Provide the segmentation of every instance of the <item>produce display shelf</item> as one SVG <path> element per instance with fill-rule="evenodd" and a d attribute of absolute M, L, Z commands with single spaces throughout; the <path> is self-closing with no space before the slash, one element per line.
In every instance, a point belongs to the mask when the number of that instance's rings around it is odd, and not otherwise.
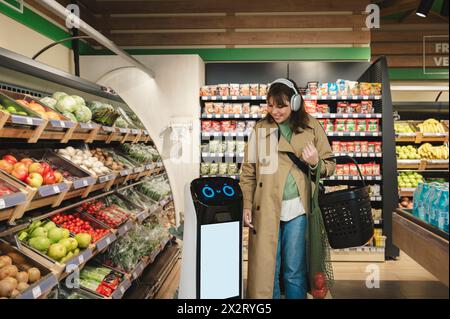
<path fill-rule="evenodd" d="M 346 175 L 341 175 L 337 176 L 335 175 L 324 179 L 327 180 L 334 180 L 351 181 L 355 181 L 360 180 L 360 177 L 358 176 Z M 371 181 L 380 181 L 382 180 L 382 176 L 363 176 L 364 178 L 364 180 Z"/>
<path fill-rule="evenodd" d="M 399 188 L 399 196 L 402 197 L 413 197 L 414 191 L 415 193 L 416 188 Z"/>
<path fill-rule="evenodd" d="M 202 155 L 203 158 L 224 158 L 222 157 L 231 158 L 243 158 L 245 154 L 246 153 L 237 153 L 233 152 L 229 153 L 209 153 L 203 152 Z"/>
<path fill-rule="evenodd" d="M 382 196 L 371 196 L 370 199 L 372 202 L 381 202 L 382 200 Z"/>
<path fill-rule="evenodd" d="M 444 133 L 423 133 L 417 132 L 419 133 L 396 133 L 396 137 L 395 138 L 396 142 L 405 142 L 419 144 L 429 142 L 440 142 L 445 143 L 449 141 L 449 137 L 448 133 L 442 134 Z"/>
<path fill-rule="evenodd" d="M 357 248 L 337 249 L 331 249 L 331 261 L 334 262 L 385 262 L 385 247 L 355 247 Z"/>
<path fill-rule="evenodd" d="M 224 175 L 201 175 L 201 177 L 227 177 L 235 179 L 239 179 L 241 177 L 238 175 L 230 175 L 226 174 Z"/>
<path fill-rule="evenodd" d="M 253 101 L 266 101 L 266 96 L 201 96 L 201 100 L 204 101 Z"/>
<path fill-rule="evenodd" d="M 202 137 L 207 137 L 205 138 L 214 137 L 248 137 L 250 134 L 250 132 L 202 132 Z"/>
<path fill-rule="evenodd" d="M 261 119 L 265 117 L 264 115 L 258 114 L 208 114 L 204 113 L 201 115 L 201 119 L 207 120 L 216 119 Z"/>
<path fill-rule="evenodd" d="M 376 132 L 326 132 L 327 136 L 334 137 L 380 137 L 382 136 L 382 132 L 380 131 Z"/>
<path fill-rule="evenodd" d="M 365 119 L 378 118 L 382 118 L 382 114 L 380 113 L 360 114 L 351 114 L 341 113 L 343 114 L 337 113 L 313 113 L 310 115 L 318 119 L 329 119 L 327 118 L 336 119 L 344 119 L 348 118 L 353 119 L 351 118 L 358 119 Z"/>
<path fill-rule="evenodd" d="M 420 160 L 397 160 L 397 168 L 400 169 L 408 169 L 424 171 L 428 170 L 437 169 L 448 169 L 449 167 L 449 160 L 427 160 L 424 159 Z"/>
<path fill-rule="evenodd" d="M 383 96 L 379 95 L 351 95 L 347 96 L 337 95 L 304 95 L 303 98 L 305 100 L 315 100 L 322 101 L 337 100 L 341 101 L 352 100 L 381 100 Z"/>
<path fill-rule="evenodd" d="M 336 152 L 335 151 L 334 156 L 348 156 L 353 157 L 372 158 L 380 158 L 384 155 L 383 154 L 379 152 L 375 153 L 374 152 L 366 153 L 359 153 L 361 152 L 356 153 L 350 152 L 351 153 L 345 152 Z"/>

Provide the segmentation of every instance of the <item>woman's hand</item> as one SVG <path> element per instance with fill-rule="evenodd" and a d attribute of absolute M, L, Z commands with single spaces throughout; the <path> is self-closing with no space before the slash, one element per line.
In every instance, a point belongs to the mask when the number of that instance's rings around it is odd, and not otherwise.
<path fill-rule="evenodd" d="M 304 161 L 312 167 L 314 167 L 317 165 L 319 160 L 319 156 L 317 150 L 312 142 L 309 142 L 303 150 L 302 153 L 302 157 Z"/>
<path fill-rule="evenodd" d="M 244 225 L 250 227 L 250 228 L 254 228 L 254 227 L 252 223 L 252 213 L 251 209 L 244 209 L 243 212 L 244 221 Z"/>

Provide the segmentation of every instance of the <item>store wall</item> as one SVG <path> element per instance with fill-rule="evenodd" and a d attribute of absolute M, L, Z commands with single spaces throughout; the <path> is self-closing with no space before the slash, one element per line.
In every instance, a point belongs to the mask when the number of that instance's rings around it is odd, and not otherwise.
<path fill-rule="evenodd" d="M 0 14 L 0 47 L 23 55 L 29 57 L 31 57 L 45 46 L 53 42 L 54 41 L 1 13 Z M 42 62 L 62 70 L 63 71 L 73 74 L 73 61 L 72 52 L 69 48 L 59 45 L 50 49 L 39 57 L 38 61 Z"/>
<path fill-rule="evenodd" d="M 192 180 L 199 176 L 200 144 L 200 131 L 199 122 L 200 112 L 198 92 L 200 87 L 204 82 L 204 63 L 197 55 L 175 55 L 173 56 L 137 56 L 139 60 L 153 70 L 156 79 L 151 79 L 147 74 L 135 68 L 126 68 L 127 64 L 121 58 L 113 56 L 82 56 L 81 61 L 81 73 L 82 77 L 106 86 L 112 87 L 137 114 L 148 129 L 155 144 L 162 155 L 169 177 L 174 197 L 178 222 L 180 214 L 184 208 L 184 186 Z M 177 140 L 176 135 L 168 126 L 172 123 L 192 123 L 193 129 L 182 141 Z M 179 152 L 182 146 L 182 156 Z"/>

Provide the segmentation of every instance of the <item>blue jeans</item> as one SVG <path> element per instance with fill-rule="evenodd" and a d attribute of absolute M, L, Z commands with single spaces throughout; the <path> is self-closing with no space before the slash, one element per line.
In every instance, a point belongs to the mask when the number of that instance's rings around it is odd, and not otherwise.
<path fill-rule="evenodd" d="M 285 290 L 286 299 L 305 299 L 307 294 L 307 276 L 306 253 L 306 232 L 307 220 L 306 215 L 301 215 L 287 222 L 280 222 L 278 245 L 277 250 L 275 274 L 274 282 L 273 299 L 281 299 L 280 286 L 280 269 L 283 268 L 282 277 Z"/>

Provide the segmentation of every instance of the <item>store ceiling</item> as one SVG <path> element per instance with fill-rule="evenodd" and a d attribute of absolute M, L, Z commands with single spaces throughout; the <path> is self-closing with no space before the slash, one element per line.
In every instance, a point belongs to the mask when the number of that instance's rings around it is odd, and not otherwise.
<path fill-rule="evenodd" d="M 433 12 L 425 19 L 417 17 L 414 13 L 421 0 L 382 0 L 374 1 L 381 7 L 382 27 L 371 32 L 365 28 L 366 17 L 363 13 L 370 0 L 347 0 L 343 1 L 327 0 L 316 1 L 304 0 L 261 0 L 257 1 L 191 0 L 127 0 L 78 0 L 81 10 L 81 17 L 117 44 L 125 48 L 206 48 L 211 47 L 222 48 L 245 47 L 358 47 L 371 46 L 374 59 L 380 55 L 387 55 L 390 67 L 423 67 L 422 45 L 423 35 L 437 35 L 448 34 L 448 19 Z M 30 4 L 61 23 L 61 21 L 43 8 L 37 0 L 25 0 Z M 427 53 L 432 54 L 434 50 L 434 45 L 427 45 Z M 71 0 L 57 0 L 64 5 L 70 4 Z M 443 0 L 436 0 L 435 8 L 439 6 Z M 433 56 L 428 63 L 433 66 Z"/>

